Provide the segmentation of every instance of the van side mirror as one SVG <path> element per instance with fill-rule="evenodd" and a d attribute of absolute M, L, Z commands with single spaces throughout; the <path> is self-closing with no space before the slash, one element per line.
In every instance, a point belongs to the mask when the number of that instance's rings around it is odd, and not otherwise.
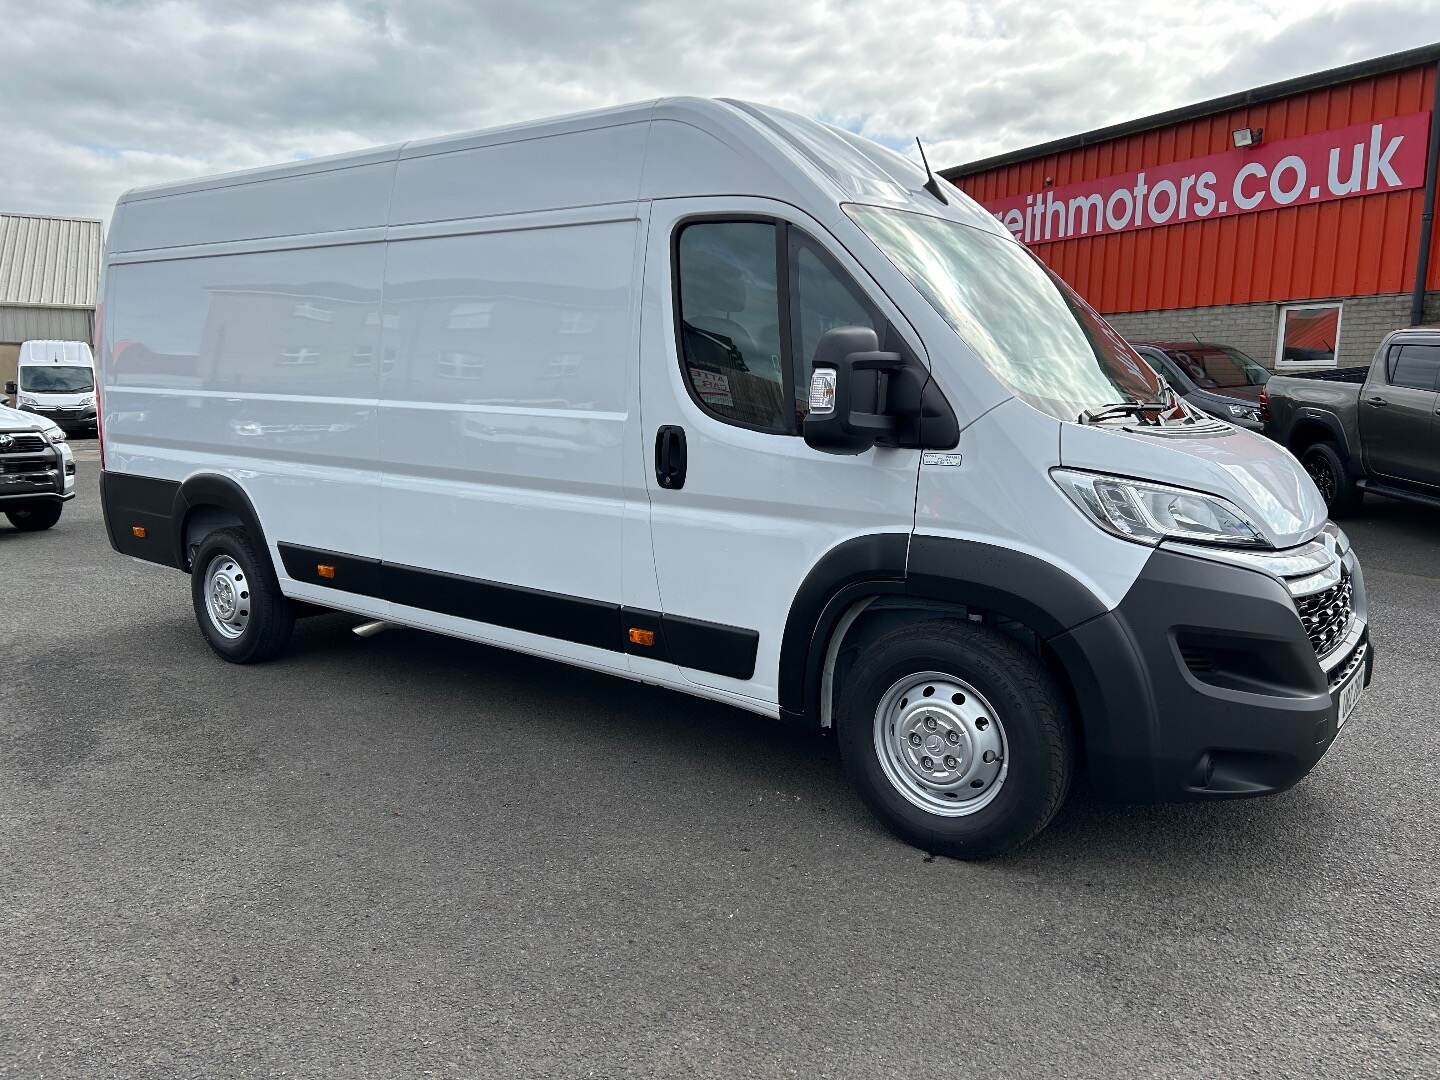
<path fill-rule="evenodd" d="M 903 372 L 906 363 L 898 353 L 879 351 L 876 331 L 866 327 L 839 327 L 826 332 L 817 344 L 809 393 L 809 411 L 803 424 L 804 441 L 814 449 L 837 454 L 860 454 L 880 441 L 891 441 L 897 429 L 897 419 L 883 411 L 881 375 Z"/>
<path fill-rule="evenodd" d="M 7 396 L 13 396 L 17 394 L 18 390 L 17 383 L 14 381 L 6 381 L 4 391 Z"/>

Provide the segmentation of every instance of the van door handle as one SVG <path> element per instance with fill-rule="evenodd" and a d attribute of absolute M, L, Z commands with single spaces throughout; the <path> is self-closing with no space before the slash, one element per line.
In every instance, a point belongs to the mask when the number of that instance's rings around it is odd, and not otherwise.
<path fill-rule="evenodd" d="M 686 478 L 688 453 L 684 428 L 667 424 L 658 429 L 655 446 L 655 475 L 660 487 L 673 490 L 683 488 Z"/>
<path fill-rule="evenodd" d="M 1370 405 L 1377 407 L 1382 407 L 1388 405 L 1388 400 L 1379 396 L 1370 396 L 1367 400 Z"/>

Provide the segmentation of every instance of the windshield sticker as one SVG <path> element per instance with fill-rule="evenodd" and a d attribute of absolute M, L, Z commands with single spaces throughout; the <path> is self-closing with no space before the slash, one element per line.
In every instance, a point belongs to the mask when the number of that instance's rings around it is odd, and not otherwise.
<path fill-rule="evenodd" d="M 717 406 L 731 408 L 735 407 L 728 376 L 691 366 L 690 371 L 692 383 L 696 393 L 704 403 L 713 407 Z"/>

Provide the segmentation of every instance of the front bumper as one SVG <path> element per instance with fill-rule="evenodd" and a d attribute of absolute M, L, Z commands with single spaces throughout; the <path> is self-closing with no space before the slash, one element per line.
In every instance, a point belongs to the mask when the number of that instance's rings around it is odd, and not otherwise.
<path fill-rule="evenodd" d="M 1337 730 L 1339 684 L 1356 668 L 1368 686 L 1375 662 L 1367 621 L 1363 577 L 1352 555 L 1345 556 L 1353 592 L 1353 613 L 1345 639 L 1320 661 L 1285 584 L 1269 573 L 1158 548 L 1119 607 L 1050 641 L 1072 678 L 1083 725 L 1087 763 L 1096 790 L 1120 799 L 1151 802 L 1262 795 L 1290 788 L 1310 771 L 1333 742 Z"/>
<path fill-rule="evenodd" d="M 47 443 L 40 446 L 0 452 L 0 512 L 33 509 L 49 503 L 68 501 L 74 497 L 75 463 L 67 445 Z M 38 440 L 39 436 L 33 433 L 25 433 L 28 438 Z"/>
<path fill-rule="evenodd" d="M 98 427 L 98 413 L 93 406 L 86 408 L 65 408 L 42 406 L 24 406 L 21 410 L 51 420 L 66 430 L 90 428 Z"/>

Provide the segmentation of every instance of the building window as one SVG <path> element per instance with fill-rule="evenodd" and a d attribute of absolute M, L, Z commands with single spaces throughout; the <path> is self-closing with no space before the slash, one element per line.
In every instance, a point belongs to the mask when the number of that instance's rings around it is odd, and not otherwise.
<path fill-rule="evenodd" d="M 596 316 L 592 313 L 576 309 L 565 309 L 560 314 L 559 334 L 587 334 L 593 332 L 597 324 Z"/>
<path fill-rule="evenodd" d="M 284 366 L 311 366 L 319 363 L 320 355 L 318 350 L 307 347 L 283 350 L 279 358 L 279 365 Z"/>
<path fill-rule="evenodd" d="M 483 358 L 477 355 L 456 351 L 447 351 L 440 354 L 437 360 L 436 371 L 437 376 L 448 379 L 478 379 L 482 377 L 485 365 Z"/>
<path fill-rule="evenodd" d="M 1335 367 L 1338 350 L 1342 305 L 1338 303 L 1300 304 L 1282 307 L 1276 353 L 1276 367 Z"/>
<path fill-rule="evenodd" d="M 325 323 L 333 322 L 333 313 L 331 309 L 321 307 L 308 300 L 295 304 L 291 314 L 294 318 Z"/>
<path fill-rule="evenodd" d="M 446 322 L 449 329 L 485 329 L 490 327 L 494 307 L 494 303 L 464 303 L 453 306 Z"/>

